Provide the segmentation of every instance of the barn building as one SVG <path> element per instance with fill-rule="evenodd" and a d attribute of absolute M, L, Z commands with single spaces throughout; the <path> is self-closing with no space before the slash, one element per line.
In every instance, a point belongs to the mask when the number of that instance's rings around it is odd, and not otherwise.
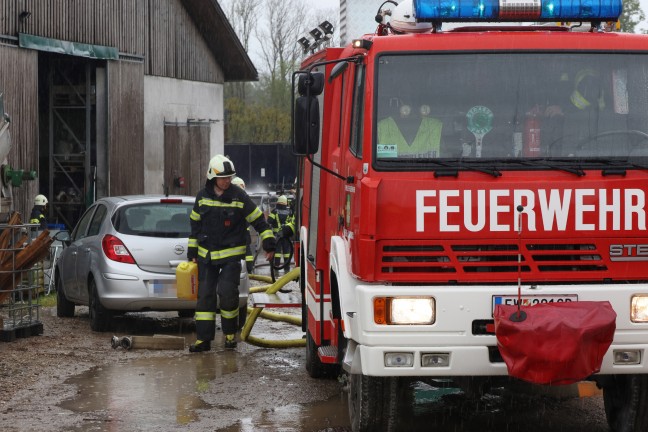
<path fill-rule="evenodd" d="M 223 88 L 225 81 L 257 81 L 257 72 L 216 0 L 3 0 L 0 4 L 0 91 L 3 95 L 5 112 L 11 116 L 12 148 L 7 159 L 11 167 L 37 171 L 38 179 L 13 189 L 13 205 L 17 211 L 27 215 L 37 192 L 45 194 L 50 200 L 50 221 L 72 226 L 89 204 L 99 197 L 111 195 L 167 192 L 194 195 L 203 183 L 206 166 L 211 155 L 224 151 Z"/>

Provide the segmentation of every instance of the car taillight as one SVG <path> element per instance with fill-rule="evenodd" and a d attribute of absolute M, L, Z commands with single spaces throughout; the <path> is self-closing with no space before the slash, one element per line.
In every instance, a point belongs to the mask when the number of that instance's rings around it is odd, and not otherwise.
<path fill-rule="evenodd" d="M 126 247 L 122 241 L 118 238 L 112 235 L 105 235 L 102 241 L 102 247 L 103 251 L 107 258 L 114 261 L 131 264 L 135 264 L 135 260 Z"/>
<path fill-rule="evenodd" d="M 164 198 L 162 199 L 160 199 L 160 203 L 171 203 L 173 204 L 182 203 L 182 199 Z"/>

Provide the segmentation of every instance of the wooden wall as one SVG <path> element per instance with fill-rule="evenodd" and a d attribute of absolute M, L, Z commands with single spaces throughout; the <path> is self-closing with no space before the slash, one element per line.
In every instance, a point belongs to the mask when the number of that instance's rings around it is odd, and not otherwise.
<path fill-rule="evenodd" d="M 108 167 L 109 176 L 108 183 L 109 195 L 136 194 L 144 193 L 144 162 L 143 158 L 144 132 L 144 104 L 143 63 L 122 61 L 118 62 L 108 62 L 107 76 L 109 92 L 108 101 L 108 152 L 109 156 Z"/>
<path fill-rule="evenodd" d="M 198 124 L 194 125 L 164 125 L 164 158 L 165 162 L 164 171 L 164 179 L 165 185 L 170 185 L 169 190 L 170 194 L 196 195 L 205 183 L 208 164 L 210 158 L 209 149 L 210 132 L 211 126 L 207 124 Z M 174 172 L 185 178 L 185 188 L 178 188 L 173 185 Z"/>
<path fill-rule="evenodd" d="M 145 73 L 151 75 L 180 78 L 189 80 L 216 83 L 224 83 L 223 73 L 206 44 L 204 39 L 182 5 L 176 0 L 150 0 L 149 7 L 150 21 L 150 28 L 147 33 L 146 66 Z"/>
<path fill-rule="evenodd" d="M 0 0 L 0 35 L 15 37 L 21 32 L 49 38 L 114 47 L 123 55 L 135 56 L 146 59 L 144 73 L 152 75 L 206 82 L 223 83 L 224 77 L 221 69 L 192 19 L 178 0 Z M 24 11 L 32 13 L 29 17 L 21 19 L 20 14 Z"/>
<path fill-rule="evenodd" d="M 12 141 L 12 148 L 7 159 L 11 166 L 17 169 L 38 170 L 38 94 L 38 57 L 36 51 L 20 49 L 0 44 L 0 92 L 4 92 L 4 108 L 11 118 L 10 130 Z M 22 186 L 13 190 L 14 206 L 23 216 L 23 221 L 27 220 L 33 204 L 33 198 L 38 192 L 38 180 L 23 182 Z"/>

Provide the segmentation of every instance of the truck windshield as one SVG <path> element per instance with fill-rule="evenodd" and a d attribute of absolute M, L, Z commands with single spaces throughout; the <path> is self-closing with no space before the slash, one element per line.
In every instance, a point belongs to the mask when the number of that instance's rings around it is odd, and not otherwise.
<path fill-rule="evenodd" d="M 645 55 L 633 54 L 575 53 L 571 52 L 535 53 L 501 53 L 382 55 L 378 60 L 375 104 L 374 149 L 375 166 L 379 169 L 409 169 L 415 165 L 418 169 L 490 163 L 499 170 L 528 168 L 547 169 L 574 164 L 624 163 L 633 166 L 648 166 L 648 63 Z"/>

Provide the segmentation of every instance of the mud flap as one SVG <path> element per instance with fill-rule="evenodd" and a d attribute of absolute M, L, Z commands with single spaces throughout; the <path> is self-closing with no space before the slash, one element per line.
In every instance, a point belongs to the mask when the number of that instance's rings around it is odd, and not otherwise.
<path fill-rule="evenodd" d="M 615 330 L 616 314 L 608 301 L 603 302 L 574 302 L 542 304 L 523 308 L 519 317 L 517 305 L 497 305 L 494 312 L 495 332 L 500 352 L 507 366 L 509 375 L 532 383 L 557 385 L 575 383 L 586 378 L 600 370 L 602 359 L 612 342 Z"/>

